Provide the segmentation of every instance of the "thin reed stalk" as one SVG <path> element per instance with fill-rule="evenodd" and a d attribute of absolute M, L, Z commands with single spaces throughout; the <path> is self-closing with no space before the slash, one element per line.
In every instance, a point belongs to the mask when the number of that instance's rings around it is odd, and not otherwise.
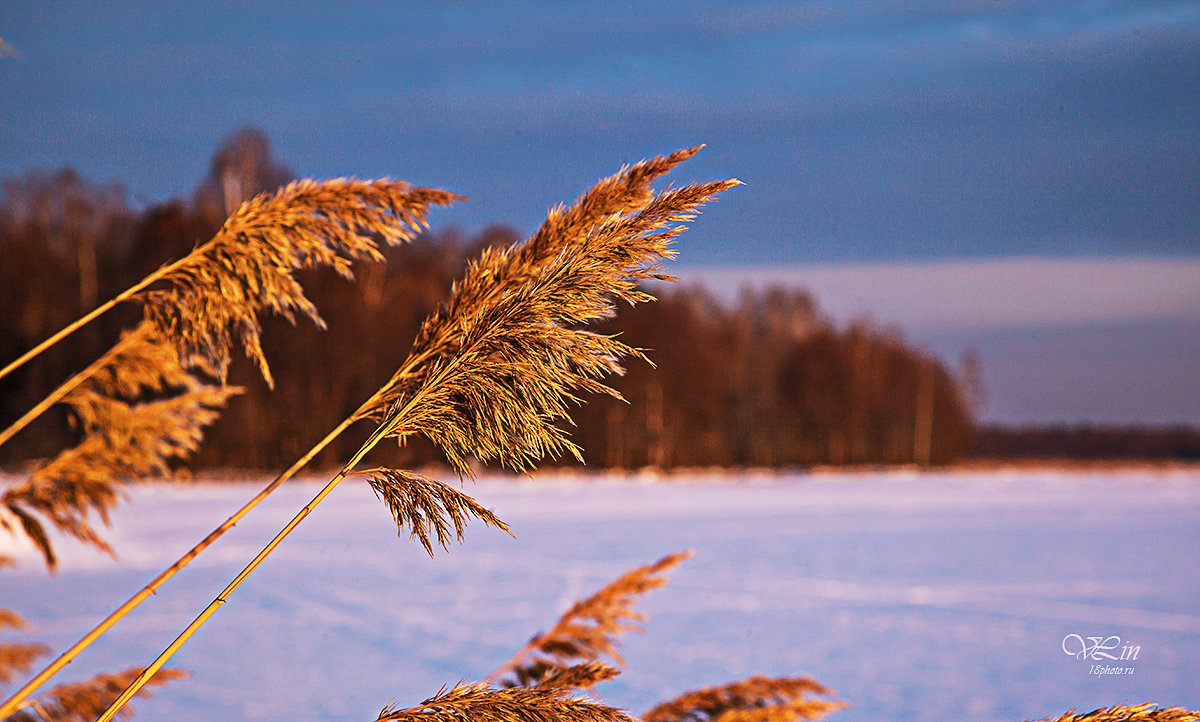
<path fill-rule="evenodd" d="M 180 647 L 227 601 L 229 597 L 312 511 L 327 495 L 331 493 L 372 448 L 383 438 L 382 429 L 377 429 L 344 466 L 277 534 L 217 596 L 139 676 L 134 679 L 126 689 L 109 707 L 96 722 L 106 722 L 114 717 L 120 710 L 153 676 Z"/>
<path fill-rule="evenodd" d="M 356 420 L 357 413 L 345 420 L 304 455 L 192 548 L 103 620 L 17 691 L 0 706 L 0 719 L 4 719 L 18 708 L 32 694 L 117 623 L 152 595 L 171 578 L 233 527 L 247 514 L 281 485 L 305 467 L 313 458 Z M 362 406 L 373 403 L 374 397 Z"/>
<path fill-rule="evenodd" d="M 1 379 L 80 329 L 121 303 L 134 297 L 139 293 L 168 275 L 179 263 L 165 266 L 152 273 L 137 283 L 73 322 L 27 351 L 0 370 Z"/>
<path fill-rule="evenodd" d="M 131 335 L 123 338 L 103 355 L 87 367 L 62 384 L 20 418 L 0 433 L 0 446 L 7 442 L 35 419 L 50 408 L 61 401 L 99 370 L 110 364 L 113 360 L 138 340 Z"/>

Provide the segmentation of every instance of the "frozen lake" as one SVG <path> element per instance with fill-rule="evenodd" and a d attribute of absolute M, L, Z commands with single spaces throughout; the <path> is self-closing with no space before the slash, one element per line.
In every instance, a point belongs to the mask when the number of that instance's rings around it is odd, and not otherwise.
<path fill-rule="evenodd" d="M 1200 706 L 1200 470 L 1109 472 L 903 472 L 675 477 L 657 484 L 646 478 L 539 477 L 537 482 L 485 479 L 465 489 L 512 526 L 516 539 L 475 522 L 462 545 L 429 560 L 417 543 L 397 538 L 389 514 L 361 482 L 348 481 L 331 495 L 172 661 L 193 675 L 135 703 L 140 719 L 369 720 L 388 702 L 415 703 L 460 680 L 480 679 L 578 599 L 627 570 L 684 548 L 696 551 L 665 587 L 646 596 L 637 607 L 651 615 L 644 634 L 624 638 L 625 674 L 597 688 L 604 702 L 639 712 L 680 692 L 759 674 L 815 677 L 852 705 L 831 720 L 1022 720 L 1127 701 Z M 26 549 L 20 567 L 0 573 L 0 604 L 24 615 L 33 624 L 28 636 L 61 651 L 255 493 L 257 484 L 138 487 L 115 515 L 110 536 L 121 555 L 119 563 L 61 541 L 62 569 L 51 577 Z M 311 478 L 285 487 L 59 676 L 64 680 L 149 663 L 321 485 Z M 1065 653 L 1073 638 L 1114 637 L 1137 651 L 1137 659 L 1110 663 L 1132 673 L 1096 676 L 1092 664 Z"/>

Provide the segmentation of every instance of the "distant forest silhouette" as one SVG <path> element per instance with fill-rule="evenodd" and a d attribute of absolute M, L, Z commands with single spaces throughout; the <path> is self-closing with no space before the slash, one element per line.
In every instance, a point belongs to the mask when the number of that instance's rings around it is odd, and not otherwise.
<path fill-rule="evenodd" d="M 590 468 L 799 466 L 861 464 L 945 464 L 971 455 L 978 437 L 967 399 L 971 379 L 959 380 L 938 359 L 906 344 L 899 335 L 858 324 L 839 329 L 821 313 L 809 293 L 780 289 L 744 294 L 735 305 L 719 304 L 701 288 L 657 288 L 661 301 L 623 310 L 601 329 L 647 351 L 656 368 L 635 360 L 614 384 L 630 403 L 597 397 L 575 412 L 572 433 Z M 247 387 L 212 428 L 195 467 L 279 468 L 300 456 L 388 378 L 407 354 L 420 323 L 445 297 L 467 261 L 485 247 L 519 241 L 513 229 L 496 225 L 471 238 L 451 227 L 425 234 L 414 243 L 389 251 L 387 264 L 358 265 L 354 284 L 329 273 L 306 273 L 301 282 L 329 324 L 325 332 L 301 322 L 294 328 L 277 318 L 264 326 L 263 346 L 277 382 L 272 392 L 243 358 L 236 362 L 229 381 Z M 217 149 L 208 174 L 188 200 L 177 199 L 142 210 L 130 208 L 120 187 L 94 185 L 69 170 L 5 180 L 0 204 L 0 361 L 9 360 L 160 266 L 211 237 L 240 202 L 288 182 L 295 174 L 271 157 L 265 134 L 247 129 Z M 100 356 L 141 314 L 132 306 L 119 309 L 0 383 L 0 424 L 6 425 L 74 373 Z M 48 455 L 68 444 L 75 432 L 66 412 L 59 410 L 0 448 L 0 464 Z M 440 460 L 431 445 L 415 441 L 390 451 L 392 463 L 412 466 Z M 317 466 L 348 457 L 369 429 L 345 434 L 316 459 Z M 1003 456 L 1003 443 L 990 450 Z"/>

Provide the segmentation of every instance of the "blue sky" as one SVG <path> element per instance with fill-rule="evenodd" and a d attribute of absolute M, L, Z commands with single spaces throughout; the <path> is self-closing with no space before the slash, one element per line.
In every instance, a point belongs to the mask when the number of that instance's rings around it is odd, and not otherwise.
<path fill-rule="evenodd" d="M 676 175 L 680 181 L 736 176 L 746 182 L 705 213 L 681 244 L 681 269 L 787 269 L 802 284 L 807 270 L 834 267 L 938 268 L 942 262 L 1045 262 L 1111 260 L 1163 310 L 1192 297 L 1120 258 L 1167 260 L 1185 272 L 1200 263 L 1200 10 L 1198 2 L 880 2 L 396 3 L 379 0 L 353 3 L 7 3 L 0 5 L 0 37 L 21 54 L 0 64 L 0 176 L 71 165 L 95 181 L 119 180 L 143 204 L 191 193 L 217 144 L 240 126 L 257 125 L 271 137 L 276 156 L 303 176 L 398 176 L 464 193 L 473 199 L 433 218 L 472 231 L 499 221 L 530 232 L 551 204 L 573 198 L 595 179 L 648 155 L 704 142 L 709 146 Z M 1103 414 L 1084 406 L 991 411 L 1003 420 L 1200 420 L 1200 382 L 1184 371 L 1200 364 L 1200 341 L 1159 354 L 1184 411 L 1131 407 L 1114 400 Z M 1087 326 L 1200 322 L 1200 309 L 1145 314 L 1130 322 L 1121 297 L 1101 294 L 1095 302 L 1113 313 L 1047 321 L 1031 301 L 1001 324 L 913 332 L 951 359 L 970 334 L 989 329 L 1078 332 Z M 1111 364 L 1109 355 L 1072 357 L 1051 345 L 1026 364 L 1044 364 L 1047 378 L 1069 378 L 1049 366 Z M 866 314 L 920 330 L 929 326 L 885 298 Z M 978 291 L 984 305 L 1005 281 L 993 279 Z M 926 276 L 931 298 L 942 292 L 934 271 Z M 1018 283 L 1029 276 L 1018 265 L 1007 278 Z M 993 356 L 998 360 L 1014 342 L 1008 337 Z"/>

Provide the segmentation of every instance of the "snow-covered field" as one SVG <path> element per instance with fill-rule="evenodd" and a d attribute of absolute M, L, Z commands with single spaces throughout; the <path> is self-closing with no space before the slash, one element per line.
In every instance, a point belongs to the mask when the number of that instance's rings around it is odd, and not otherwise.
<path fill-rule="evenodd" d="M 387 702 L 416 703 L 450 683 L 484 676 L 573 602 L 627 570 L 683 548 L 696 553 L 638 607 L 651 615 L 644 634 L 624 638 L 625 674 L 597 689 L 605 702 L 639 712 L 682 691 L 756 675 L 812 675 L 850 703 L 840 720 L 1021 720 L 1126 701 L 1200 706 L 1200 471 L 1125 471 L 1110 472 L 896 472 L 647 479 L 539 477 L 538 482 L 486 479 L 466 489 L 512 526 L 516 539 L 475 523 L 463 544 L 430 560 L 416 543 L 397 538 L 387 510 L 361 483 L 348 482 L 332 494 L 173 660 L 193 675 L 137 702 L 140 719 L 228 720 L 368 720 Z M 121 555 L 118 563 L 61 541 L 62 569 L 51 577 L 26 549 L 20 567 L 0 573 L 0 605 L 21 612 L 34 625 L 28 634 L 60 651 L 254 494 L 255 486 L 202 484 L 195 486 L 150 485 L 136 489 L 114 517 L 111 537 Z M 148 663 L 320 486 L 315 479 L 287 485 L 60 676 L 66 679 Z M 1066 654 L 1077 638 L 1112 637 L 1138 648 L 1136 660 L 1105 662 L 1133 673 L 1096 676 L 1092 662 Z"/>

